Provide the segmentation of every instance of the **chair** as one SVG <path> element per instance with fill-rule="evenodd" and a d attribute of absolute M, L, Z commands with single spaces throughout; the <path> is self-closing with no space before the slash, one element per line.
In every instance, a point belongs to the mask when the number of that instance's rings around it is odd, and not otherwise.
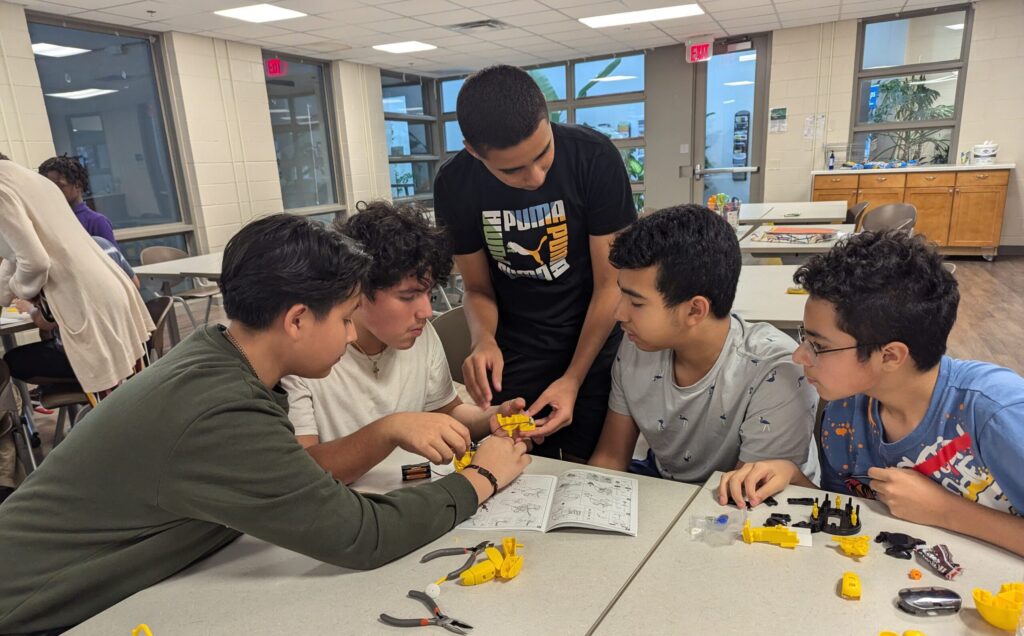
<path fill-rule="evenodd" d="M 183 306 L 194 330 L 198 328 L 198 324 L 193 315 L 186 301 L 194 299 L 207 298 L 207 303 L 204 324 L 208 324 L 212 305 L 213 297 L 220 294 L 219 287 L 204 279 L 194 279 L 194 287 L 176 295 L 172 292 L 172 288 L 183 282 L 185 277 L 170 279 L 165 279 L 161 287 L 161 293 L 165 296 L 172 298 L 173 302 L 179 303 Z M 143 249 L 140 255 L 141 264 L 146 265 L 184 259 L 189 255 L 180 249 L 167 246 L 152 246 Z"/>
<path fill-rule="evenodd" d="M 893 203 L 879 206 L 864 213 L 861 218 L 860 226 L 856 230 L 865 231 L 880 232 L 890 230 L 902 231 L 912 236 L 917 216 L 916 206 L 904 203 Z"/>
<path fill-rule="evenodd" d="M 154 323 L 155 327 L 146 346 L 147 353 L 149 354 L 151 363 L 162 357 L 165 349 L 165 343 L 164 334 L 166 321 L 169 315 L 173 302 L 172 298 L 166 296 L 162 296 L 150 300 L 146 302 L 146 306 Z"/>
<path fill-rule="evenodd" d="M 472 347 L 470 334 L 464 311 L 464 306 L 460 306 L 444 313 L 433 320 L 432 324 L 443 346 L 452 377 L 454 381 L 464 384 L 464 379 L 462 371 L 462 364 L 469 355 Z"/>
<path fill-rule="evenodd" d="M 6 364 L 0 359 L 0 436 L 10 433 L 13 439 L 17 459 L 22 465 L 26 475 L 30 473 L 39 465 L 33 450 L 37 436 L 30 428 L 17 401 L 13 379 Z"/>
<path fill-rule="evenodd" d="M 845 221 L 848 224 L 853 224 L 858 227 L 865 211 L 870 204 L 869 202 L 861 202 L 848 209 Z"/>

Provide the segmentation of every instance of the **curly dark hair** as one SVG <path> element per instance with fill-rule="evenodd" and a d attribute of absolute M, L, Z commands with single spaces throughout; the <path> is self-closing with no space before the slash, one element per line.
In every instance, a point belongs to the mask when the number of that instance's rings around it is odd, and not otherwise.
<path fill-rule="evenodd" d="M 229 240 L 224 252 L 221 276 L 218 283 L 223 294 L 225 311 L 230 319 L 237 320 L 253 329 L 266 329 L 282 314 L 296 304 L 307 305 L 317 318 L 323 318 L 337 305 L 352 297 L 362 285 L 370 265 L 370 257 L 352 240 L 333 229 L 306 217 L 289 214 L 275 214 L 255 221 L 245 226 Z"/>
<path fill-rule="evenodd" d="M 666 307 L 673 307 L 696 296 L 708 298 L 713 315 L 719 318 L 727 318 L 732 308 L 741 267 L 741 254 L 735 232 L 723 217 L 700 205 L 686 204 L 660 210 L 642 217 L 626 229 L 615 239 L 610 252 L 610 261 L 617 269 L 639 269 L 658 266 L 656 285 Z"/>
<path fill-rule="evenodd" d="M 81 163 L 77 157 L 73 157 L 63 154 L 63 155 L 50 158 L 41 163 L 38 169 L 39 174 L 46 176 L 48 172 L 54 171 L 65 178 L 70 184 L 79 186 L 83 193 L 88 192 L 90 188 L 88 172 L 85 166 Z"/>
<path fill-rule="evenodd" d="M 826 300 L 835 306 L 839 328 L 863 344 L 857 348 L 859 360 L 865 361 L 884 344 L 896 341 L 906 345 L 917 369 L 923 371 L 935 367 L 945 352 L 948 335 L 955 321 L 960 296 L 956 279 L 943 266 L 941 255 L 921 235 L 910 237 L 899 231 L 862 232 L 842 241 L 825 254 L 815 256 L 797 270 L 793 280 L 808 291 L 811 297 Z"/>
<path fill-rule="evenodd" d="M 466 79 L 458 94 L 456 111 L 459 125 L 465 140 L 478 154 L 485 155 L 489 150 L 510 148 L 529 138 L 548 115 L 547 103 L 538 85 L 527 72 L 514 66 L 496 65 L 481 70 Z"/>
<path fill-rule="evenodd" d="M 1 151 L 0 153 L 0 160 L 9 160 L 9 157 L 3 153 Z"/>
<path fill-rule="evenodd" d="M 444 230 L 429 223 L 423 210 L 415 204 L 393 204 L 384 200 L 377 200 L 367 203 L 362 201 L 357 207 L 358 213 L 338 225 L 341 232 L 360 243 L 373 260 L 362 292 L 372 300 L 378 290 L 393 286 L 412 273 L 424 284 L 446 284 L 452 268 L 452 252 Z"/>

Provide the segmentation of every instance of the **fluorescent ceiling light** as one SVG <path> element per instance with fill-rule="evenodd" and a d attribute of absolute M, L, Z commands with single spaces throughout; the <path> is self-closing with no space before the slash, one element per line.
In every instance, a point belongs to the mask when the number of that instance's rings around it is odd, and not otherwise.
<path fill-rule="evenodd" d="M 737 81 L 727 82 L 723 83 L 724 86 L 734 87 L 741 86 L 746 86 L 755 84 L 753 81 L 746 80 Z"/>
<path fill-rule="evenodd" d="M 216 11 L 214 13 L 218 15 L 254 23 L 261 23 L 284 20 L 301 17 L 305 17 L 307 14 L 278 6 L 267 4 L 258 4 Z"/>
<path fill-rule="evenodd" d="M 32 44 L 31 48 L 35 54 L 48 57 L 65 57 L 77 55 L 90 52 L 90 49 L 86 49 L 71 47 L 48 43 L 41 42 Z"/>
<path fill-rule="evenodd" d="M 591 78 L 589 81 L 598 82 L 610 82 L 632 80 L 637 79 L 637 76 L 627 75 L 611 75 L 611 76 Z"/>
<path fill-rule="evenodd" d="M 947 25 L 946 28 L 952 30 L 963 30 L 965 25 L 962 23 L 958 24 Z"/>
<path fill-rule="evenodd" d="M 436 49 L 436 46 L 416 41 L 408 41 L 389 44 L 377 45 L 371 47 L 376 50 L 397 54 L 401 54 L 426 51 Z"/>
<path fill-rule="evenodd" d="M 580 22 L 592 28 L 601 28 L 642 23 L 681 18 L 690 17 L 704 14 L 703 10 L 696 4 L 687 4 L 668 7 L 611 14 L 578 19 Z"/>
<path fill-rule="evenodd" d="M 69 99 L 84 99 L 107 94 L 119 92 L 115 89 L 88 88 L 75 91 L 56 93 L 47 93 L 46 96 Z"/>
<path fill-rule="evenodd" d="M 733 99 L 728 99 L 730 100 L 725 100 L 721 103 L 726 104 L 730 104 L 735 102 L 737 100 Z"/>
<path fill-rule="evenodd" d="M 738 62 L 747 62 L 756 61 L 756 53 L 752 53 L 750 54 L 745 54 L 738 57 Z"/>

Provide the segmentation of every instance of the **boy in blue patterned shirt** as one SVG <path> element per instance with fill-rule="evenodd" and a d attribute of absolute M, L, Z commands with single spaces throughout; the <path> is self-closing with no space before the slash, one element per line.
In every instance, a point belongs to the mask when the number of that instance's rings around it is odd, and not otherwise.
<path fill-rule="evenodd" d="M 922 238 L 891 233 L 860 233 L 802 266 L 793 278 L 811 294 L 805 308 L 802 342 L 794 356 L 823 399 L 830 400 L 821 427 L 822 488 L 879 499 L 895 517 L 960 532 L 1024 556 L 1024 379 L 1010 370 L 987 363 L 954 359 L 944 355 L 947 337 L 955 321 L 959 295 L 955 278 L 942 267 L 941 257 Z M 747 493 L 753 505 L 790 484 L 810 485 L 794 464 L 780 460 L 746 465 L 722 478 L 719 491 L 720 501 Z"/>

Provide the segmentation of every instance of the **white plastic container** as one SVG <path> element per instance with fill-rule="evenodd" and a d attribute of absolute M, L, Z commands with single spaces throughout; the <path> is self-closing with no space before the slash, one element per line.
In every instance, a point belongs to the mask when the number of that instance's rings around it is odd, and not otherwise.
<path fill-rule="evenodd" d="M 976 165 L 989 165 L 995 163 L 999 145 L 987 139 L 984 143 L 973 145 L 973 159 L 972 163 Z"/>

